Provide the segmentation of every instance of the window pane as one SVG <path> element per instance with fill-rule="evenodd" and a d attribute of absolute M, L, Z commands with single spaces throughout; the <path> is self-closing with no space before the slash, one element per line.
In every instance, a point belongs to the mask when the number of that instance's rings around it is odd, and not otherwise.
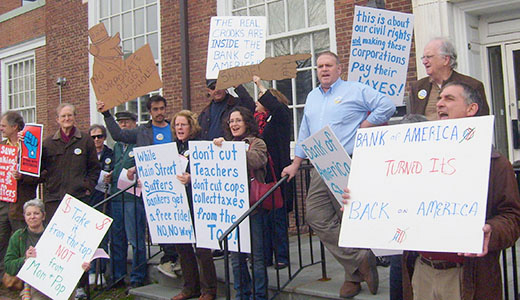
<path fill-rule="evenodd" d="M 122 46 L 123 44 L 123 53 L 125 54 L 129 53 L 133 53 L 132 40 L 130 39 L 128 40 L 123 41 Z"/>
<path fill-rule="evenodd" d="M 330 45 L 329 34 L 328 30 L 324 30 L 326 31 L 322 31 L 314 33 L 313 34 L 313 38 L 314 52 L 315 54 L 319 54 L 319 53 L 330 49 Z"/>
<path fill-rule="evenodd" d="M 140 115 L 140 120 L 141 122 L 148 121 L 149 119 L 149 114 L 146 107 L 146 99 L 150 98 L 150 96 L 144 96 L 139 98 L 140 102 L 140 108 L 141 112 Z"/>
<path fill-rule="evenodd" d="M 135 49 L 139 49 L 141 47 L 145 44 L 145 40 L 144 36 L 140 36 L 142 37 L 137 37 L 135 40 Z"/>
<path fill-rule="evenodd" d="M 250 16 L 265 16 L 265 7 L 263 6 L 258 6 L 250 9 Z"/>
<path fill-rule="evenodd" d="M 110 1 L 111 5 L 111 10 L 110 12 L 113 16 L 113 14 L 117 14 L 121 12 L 120 5 L 120 0 L 112 0 Z"/>
<path fill-rule="evenodd" d="M 146 3 L 149 4 L 156 3 L 156 0 L 147 0 Z"/>
<path fill-rule="evenodd" d="M 293 40 L 293 52 L 294 54 L 307 53 L 311 53 L 310 37 L 307 33 L 306 35 L 302 35 L 294 37 Z M 302 62 L 298 62 L 300 68 L 303 67 L 307 67 L 311 65 L 310 59 L 309 59 Z"/>
<path fill-rule="evenodd" d="M 247 11 L 248 10 L 244 9 L 242 10 L 241 10 L 233 12 L 233 16 L 247 16 Z"/>
<path fill-rule="evenodd" d="M 276 89 L 283 93 L 287 98 L 289 101 L 289 105 L 292 105 L 293 101 L 292 96 L 292 80 L 290 79 L 283 79 L 285 80 L 280 80 L 276 81 Z"/>
<path fill-rule="evenodd" d="M 137 113 L 137 99 L 133 99 L 135 100 L 132 100 L 128 102 L 127 103 L 128 111 L 130 111 L 134 113 Z"/>
<path fill-rule="evenodd" d="M 100 0 L 100 17 L 103 18 L 109 15 L 109 0 Z"/>
<path fill-rule="evenodd" d="M 297 119 L 295 123 L 292 124 L 295 124 L 297 127 L 297 132 L 299 131 L 300 125 L 303 118 L 304 112 L 304 108 L 298 108 L 296 109 L 297 115 Z M 296 141 L 296 138 L 295 139 Z"/>
<path fill-rule="evenodd" d="M 277 1 L 268 4 L 268 8 L 269 18 L 268 22 L 269 26 L 269 34 L 273 34 L 280 33 L 285 31 L 285 21 L 284 6 L 282 1 Z"/>
<path fill-rule="evenodd" d="M 280 39 L 273 42 L 274 52 L 274 57 L 284 55 L 288 55 L 290 54 L 289 41 L 288 39 Z"/>
<path fill-rule="evenodd" d="M 306 99 L 307 95 L 312 89 L 312 75 L 311 70 L 307 70 L 305 71 L 301 71 L 297 73 L 296 82 L 297 104 L 305 104 Z"/>
<path fill-rule="evenodd" d="M 144 9 L 140 8 L 142 9 L 139 9 L 135 10 L 134 15 L 134 35 L 137 35 L 144 34 Z"/>
<path fill-rule="evenodd" d="M 150 45 L 154 58 L 154 59 L 158 59 L 158 38 L 157 33 L 155 33 L 147 36 L 147 40 Z"/>
<path fill-rule="evenodd" d="M 144 0 L 134 0 L 134 8 L 137 7 L 144 5 Z"/>
<path fill-rule="evenodd" d="M 105 19 L 100 22 L 103 23 L 108 32 L 111 32 L 111 29 L 109 19 Z"/>
<path fill-rule="evenodd" d="M 266 42 L 266 57 L 271 57 L 272 55 L 271 56 L 272 43 L 270 42 Z"/>
<path fill-rule="evenodd" d="M 111 27 L 110 25 L 111 30 L 110 35 L 113 36 L 117 33 L 120 32 L 120 17 L 119 15 L 112 18 L 111 19 Z"/>
<path fill-rule="evenodd" d="M 305 12 L 304 1 L 302 0 L 288 0 L 287 5 L 288 3 L 288 12 L 289 30 L 294 30 L 298 29 L 306 27 L 305 26 Z"/>
<path fill-rule="evenodd" d="M 123 14 L 123 15 L 122 21 L 123 19 L 123 25 L 122 38 L 127 38 L 131 36 L 132 36 L 132 14 L 131 12 Z"/>
<path fill-rule="evenodd" d="M 259 3 L 263 3 L 266 1 L 262 0 L 249 0 L 249 4 L 252 5 L 261 4 Z"/>
<path fill-rule="evenodd" d="M 246 5 L 246 0 L 233 0 L 233 9 L 242 8 L 240 7 L 245 7 Z"/>
<path fill-rule="evenodd" d="M 313 26 L 325 24 L 327 23 L 326 14 L 326 7 L 325 0 L 310 0 L 306 2 L 308 2 L 308 6 L 309 14 L 308 13 L 309 21 L 309 26 Z"/>
<path fill-rule="evenodd" d="M 152 6 L 147 7 L 147 23 L 147 31 L 149 32 L 158 30 L 157 29 L 157 7 L 156 5 L 152 5 Z"/>
<path fill-rule="evenodd" d="M 122 10 L 123 12 L 132 9 L 131 2 L 132 1 L 124 0 L 122 2 Z"/>

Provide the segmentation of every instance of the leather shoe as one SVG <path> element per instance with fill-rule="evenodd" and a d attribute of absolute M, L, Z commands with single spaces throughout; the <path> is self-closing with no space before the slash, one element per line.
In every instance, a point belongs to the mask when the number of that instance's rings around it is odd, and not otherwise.
<path fill-rule="evenodd" d="M 363 280 L 367 283 L 370 293 L 374 295 L 377 294 L 379 282 L 379 280 L 376 263 L 376 258 L 372 252 L 372 251 L 368 250 L 366 255 L 359 267 L 359 272 L 361 273 Z"/>
<path fill-rule="evenodd" d="M 180 291 L 182 292 L 170 299 L 172 300 L 184 300 L 194 298 L 196 298 L 200 296 L 200 294 L 196 293 L 189 293 L 184 291 Z"/>
<path fill-rule="evenodd" d="M 341 287 L 340 290 L 340 297 L 345 298 L 351 298 L 357 295 L 361 290 L 361 286 L 359 282 L 357 282 L 345 281 Z"/>
<path fill-rule="evenodd" d="M 216 299 L 216 295 L 208 293 L 203 293 L 199 298 L 199 300 L 212 300 Z"/>

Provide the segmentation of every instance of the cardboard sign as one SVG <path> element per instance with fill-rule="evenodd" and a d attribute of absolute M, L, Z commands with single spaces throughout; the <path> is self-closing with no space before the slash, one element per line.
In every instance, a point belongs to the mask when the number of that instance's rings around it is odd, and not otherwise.
<path fill-rule="evenodd" d="M 361 82 L 388 96 L 398 106 L 402 106 L 405 89 L 413 29 L 414 15 L 387 10 L 355 6 L 348 74 L 348 80 Z"/>
<path fill-rule="evenodd" d="M 310 59 L 312 54 L 293 54 L 295 55 L 290 55 L 266 58 L 259 64 L 237 67 L 219 71 L 218 76 L 216 89 L 225 89 L 234 86 L 252 81 L 253 76 L 255 75 L 259 76 L 262 80 L 281 80 L 291 78 L 296 78 L 297 72 L 297 65 L 296 61 Z"/>
<path fill-rule="evenodd" d="M 14 146 L 0 144 L 0 201 L 8 202 L 12 203 L 16 202 L 17 198 L 17 181 L 13 176 L 11 172 L 16 170 L 17 166 L 18 154 L 18 148 Z"/>
<path fill-rule="evenodd" d="M 197 247 L 215 249 L 220 249 L 218 238 L 244 213 L 249 209 L 248 177 L 246 163 L 245 142 L 223 142 L 222 147 L 218 147 L 210 141 L 189 141 L 190 155 L 190 170 L 192 186 L 194 216 L 197 239 Z M 250 240 L 249 219 L 247 218 L 239 225 L 240 239 L 240 250 L 244 253 L 250 253 Z M 238 251 L 238 231 L 234 230 L 228 238 L 230 251 Z"/>
<path fill-rule="evenodd" d="M 446 252 L 481 253 L 483 242 L 483 227 L 485 221 L 490 163 L 493 135 L 493 116 L 487 116 L 359 129 L 356 136 L 349 186 L 351 199 L 344 209 L 339 245 L 345 247 Z"/>
<path fill-rule="evenodd" d="M 343 190 L 347 185 L 350 172 L 351 158 L 328 125 L 305 140 L 301 144 L 302 149 L 310 160 L 316 170 L 336 199 L 343 206 L 341 195 L 344 193 Z"/>
<path fill-rule="evenodd" d="M 112 37 L 108 36 L 108 34 L 102 22 L 89 29 L 89 35 L 92 43 L 89 48 L 90 54 L 94 56 L 93 73 L 91 80 L 94 91 L 98 100 L 105 103 L 104 111 L 108 110 L 114 107 L 158 89 L 162 87 L 162 82 L 160 78 L 150 46 L 146 44 L 133 53 L 127 58 L 123 60 L 123 53 L 120 47 L 120 38 L 119 33 Z"/>
<path fill-rule="evenodd" d="M 195 243 L 195 237 L 185 187 L 175 176 L 183 173 L 180 166 L 177 148 L 174 143 L 163 144 L 134 148 L 136 166 L 138 175 L 142 185 L 141 189 L 151 237 L 153 243 Z"/>
<path fill-rule="evenodd" d="M 25 140 L 21 144 L 21 154 L 20 161 L 19 172 L 26 175 L 38 177 L 40 176 L 40 171 L 42 150 L 43 138 L 43 125 L 39 124 L 26 124 L 22 132 Z"/>
<path fill-rule="evenodd" d="M 46 228 L 36 246 L 37 257 L 27 259 L 17 275 L 20 278 L 52 299 L 65 300 L 71 295 L 84 271 L 81 266 L 85 262 L 90 262 L 99 244 L 111 225 L 112 219 L 75 198 L 67 194 L 61 202 L 56 212 Z"/>
<path fill-rule="evenodd" d="M 265 48 L 267 32 L 266 27 L 267 22 L 265 16 L 225 16 L 221 17 L 212 17 L 211 22 L 209 35 L 206 74 L 206 79 L 213 79 L 217 78 L 219 71 L 234 67 L 247 65 L 258 64 L 265 58 Z"/>

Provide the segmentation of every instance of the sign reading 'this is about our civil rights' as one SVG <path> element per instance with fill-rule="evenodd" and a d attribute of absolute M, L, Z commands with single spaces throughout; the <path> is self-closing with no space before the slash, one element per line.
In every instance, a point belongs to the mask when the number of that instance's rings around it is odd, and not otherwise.
<path fill-rule="evenodd" d="M 206 79 L 216 79 L 220 70 L 246 65 L 259 64 L 265 58 L 266 30 L 266 16 L 227 16 L 225 17 L 212 17 L 211 21 L 208 45 L 208 52 L 206 70 Z"/>
<path fill-rule="evenodd" d="M 405 87 L 413 29 L 413 15 L 387 10 L 357 6 L 355 7 L 348 75 L 348 80 L 361 82 L 390 97 L 397 106 L 402 105 Z"/>
<path fill-rule="evenodd" d="M 355 141 L 355 145 L 349 181 L 350 199 L 344 210 L 339 245 L 344 247 L 369 248 L 446 252 L 481 253 L 483 242 L 483 228 L 485 220 L 493 133 L 493 116 L 484 116 L 458 119 L 358 129 Z"/>

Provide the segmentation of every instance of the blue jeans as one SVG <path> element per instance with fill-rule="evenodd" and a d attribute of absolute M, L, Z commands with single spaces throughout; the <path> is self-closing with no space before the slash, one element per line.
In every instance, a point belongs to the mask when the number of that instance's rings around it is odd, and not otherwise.
<path fill-rule="evenodd" d="M 236 291 L 236 300 L 248 300 L 250 299 L 263 300 L 267 299 L 266 292 L 268 281 L 264 258 L 263 243 L 263 222 L 265 211 L 261 211 L 249 217 L 250 223 L 251 244 L 252 255 L 248 257 L 252 265 L 252 270 L 254 278 L 254 298 L 252 294 L 251 279 L 248 268 L 247 261 L 248 254 L 235 252 L 231 253 L 231 259 L 233 271 L 234 283 L 234 288 Z"/>
<path fill-rule="evenodd" d="M 91 265 L 92 266 L 88 273 L 91 274 L 95 274 L 97 269 L 96 265 L 99 264 L 100 267 L 99 270 L 101 274 L 104 274 L 106 270 L 106 263 L 107 263 L 106 259 L 95 259 Z M 99 203 L 105 199 L 105 193 L 95 190 L 91 196 L 90 202 L 90 206 L 93 206 Z M 111 216 L 110 210 L 110 206 L 107 204 L 103 204 L 95 208 L 99 211 L 107 215 Z M 105 236 L 100 243 L 99 247 L 108 252 L 108 235 Z M 106 207 L 105 211 L 102 210 Z"/>
<path fill-rule="evenodd" d="M 275 255 L 277 264 L 278 263 L 288 264 L 289 260 L 288 255 L 288 244 L 287 231 L 288 227 L 285 209 L 284 207 L 277 209 L 266 212 L 263 217 L 264 221 L 263 226 L 263 242 L 264 256 L 267 266 L 273 265 L 273 250 Z"/>
<path fill-rule="evenodd" d="M 113 266 L 113 280 L 117 280 L 126 275 L 127 265 L 127 254 L 128 242 L 131 244 L 133 252 L 132 269 L 130 276 L 130 283 L 142 284 L 146 276 L 147 267 L 146 260 L 146 246 L 145 241 L 146 219 L 144 205 L 141 198 L 137 198 L 133 201 L 134 197 L 126 193 L 124 203 L 121 198 L 114 199 L 111 203 L 113 222 L 111 229 L 112 236 L 111 251 L 111 262 Z"/>
<path fill-rule="evenodd" d="M 402 255 L 393 255 L 389 257 L 390 259 L 390 300 L 403 300 L 402 273 Z"/>

